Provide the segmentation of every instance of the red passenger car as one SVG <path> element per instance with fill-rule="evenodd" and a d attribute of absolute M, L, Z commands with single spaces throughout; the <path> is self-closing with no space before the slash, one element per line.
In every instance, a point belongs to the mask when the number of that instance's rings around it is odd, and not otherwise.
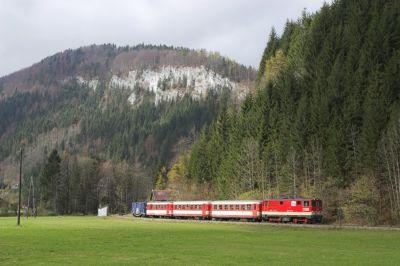
<path fill-rule="evenodd" d="M 304 199 L 300 198 L 298 199 L 274 199 L 264 200 L 262 203 L 262 219 L 267 221 L 274 222 L 282 222 L 305 223 L 320 223 L 322 219 L 322 204 L 321 200 L 317 199 Z"/>
<path fill-rule="evenodd" d="M 211 205 L 209 201 L 177 201 L 173 202 L 173 216 L 178 218 L 183 217 L 198 217 L 204 219 L 209 218 Z"/>
<path fill-rule="evenodd" d="M 215 201 L 211 202 L 212 207 L 211 212 L 211 217 L 214 219 L 244 219 L 256 221 L 261 220 L 261 201 L 253 200 L 234 200 L 230 201 Z"/>
<path fill-rule="evenodd" d="M 173 203 L 171 202 L 148 202 L 146 208 L 146 216 L 151 217 L 171 217 L 173 214 Z"/>

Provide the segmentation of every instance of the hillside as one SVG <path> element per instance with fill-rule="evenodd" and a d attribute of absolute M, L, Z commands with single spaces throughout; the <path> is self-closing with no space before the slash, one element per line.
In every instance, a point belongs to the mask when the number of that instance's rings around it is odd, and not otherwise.
<path fill-rule="evenodd" d="M 329 222 L 344 218 L 351 223 L 400 223 L 400 179 L 399 172 L 400 92 L 398 83 L 400 74 L 400 3 L 396 1 L 364 1 L 336 1 L 312 15 L 305 13 L 296 21 L 288 21 L 283 34 L 279 36 L 272 30 L 260 64 L 257 81 L 258 92 L 247 96 L 239 111 L 228 108 L 223 111 L 209 129 L 203 132 L 188 156 L 177 163 L 169 174 L 172 180 L 168 186 L 179 186 L 187 180 L 207 187 L 210 194 L 220 198 L 277 197 L 281 196 L 296 197 L 317 197 L 323 199 L 325 206 L 325 217 Z"/>
<path fill-rule="evenodd" d="M 24 173 L 26 181 L 33 175 L 44 207 L 63 212 L 86 212 L 96 210 L 99 202 L 110 204 L 112 209 L 122 211 L 128 207 L 132 198 L 146 198 L 153 185 L 153 180 L 162 166 L 170 166 L 176 156 L 187 150 L 202 128 L 213 120 L 223 105 L 238 106 L 248 92 L 256 77 L 254 69 L 243 66 L 216 53 L 163 46 L 140 45 L 133 47 L 117 47 L 113 45 L 92 46 L 69 50 L 53 55 L 30 67 L 0 78 L 0 183 L 8 187 L 16 183 L 18 164 L 17 154 L 22 143 L 24 147 Z M 72 200 L 81 202 L 71 209 Z"/>

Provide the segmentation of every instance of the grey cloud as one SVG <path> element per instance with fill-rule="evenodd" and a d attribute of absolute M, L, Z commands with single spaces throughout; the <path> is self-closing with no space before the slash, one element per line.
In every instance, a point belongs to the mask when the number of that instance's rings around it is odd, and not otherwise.
<path fill-rule="evenodd" d="M 305 7 L 310 13 L 318 10 L 323 4 L 324 0 L 185 0 L 89 0 L 85 1 L 77 0 L 3 0 L 0 12 L 0 77 L 22 68 L 27 67 L 45 57 L 64 50 L 92 44 L 113 43 L 117 45 L 134 45 L 139 43 L 163 44 L 193 48 L 203 48 L 213 51 L 217 51 L 241 63 L 257 67 L 269 32 L 273 25 L 280 33 L 287 19 L 297 19 Z"/>

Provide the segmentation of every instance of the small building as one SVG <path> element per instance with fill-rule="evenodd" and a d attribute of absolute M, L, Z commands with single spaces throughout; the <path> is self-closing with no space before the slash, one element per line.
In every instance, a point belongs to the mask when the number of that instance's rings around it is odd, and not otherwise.
<path fill-rule="evenodd" d="M 108 216 L 109 212 L 108 214 L 108 206 L 103 206 L 105 207 L 98 208 L 98 216 L 100 217 L 104 217 Z"/>

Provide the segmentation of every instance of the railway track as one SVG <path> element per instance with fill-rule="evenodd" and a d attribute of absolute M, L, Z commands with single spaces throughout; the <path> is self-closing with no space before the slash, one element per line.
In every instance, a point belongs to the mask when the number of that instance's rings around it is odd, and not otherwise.
<path fill-rule="evenodd" d="M 179 223 L 208 223 L 231 224 L 237 224 L 250 225 L 263 226 L 282 227 L 305 228 L 330 229 L 338 230 L 342 229 L 363 230 L 372 230 L 395 231 L 400 231 L 400 227 L 380 226 L 366 226 L 350 225 L 346 225 L 314 224 L 303 224 L 281 223 L 255 222 L 241 221 L 219 221 L 209 220 L 187 219 L 179 219 L 173 218 L 169 219 L 161 218 L 154 218 L 134 217 L 130 215 L 115 215 L 111 217 L 122 219 L 138 220 L 149 221 L 157 221 Z"/>

